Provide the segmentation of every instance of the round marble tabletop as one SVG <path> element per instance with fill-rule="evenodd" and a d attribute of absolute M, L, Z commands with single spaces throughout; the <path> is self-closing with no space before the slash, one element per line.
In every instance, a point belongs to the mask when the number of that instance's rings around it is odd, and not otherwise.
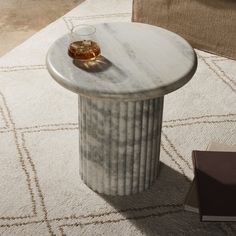
<path fill-rule="evenodd" d="M 114 98 L 124 100 L 143 100 L 162 96 L 179 88 L 189 81 L 195 72 L 197 67 L 197 58 L 195 53 L 191 46 L 181 37 L 174 33 L 159 27 L 140 23 L 105 23 L 95 25 L 96 29 L 96 33 L 93 38 L 100 46 L 102 54 L 97 60 L 86 63 L 81 63 L 68 56 L 67 52 L 70 41 L 69 34 L 65 35 L 57 40 L 50 48 L 48 52 L 46 61 L 48 70 L 55 80 L 67 89 L 85 96 L 101 98 Z"/>

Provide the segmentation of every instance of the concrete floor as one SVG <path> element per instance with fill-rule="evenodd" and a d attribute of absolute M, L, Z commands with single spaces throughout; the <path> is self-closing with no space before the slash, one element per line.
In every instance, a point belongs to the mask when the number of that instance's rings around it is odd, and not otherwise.
<path fill-rule="evenodd" d="M 84 1 L 82 0 L 0 0 L 0 56 L 4 55 L 7 52 L 24 41 L 36 32 L 47 25 L 66 13 Z"/>

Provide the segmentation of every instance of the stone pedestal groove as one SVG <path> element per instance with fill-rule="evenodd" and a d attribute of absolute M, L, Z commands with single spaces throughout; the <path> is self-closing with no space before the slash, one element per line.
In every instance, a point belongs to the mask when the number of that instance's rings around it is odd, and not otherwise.
<path fill-rule="evenodd" d="M 82 179 L 90 188 L 97 192 L 112 195 L 126 195 L 135 194 L 143 191 L 151 186 L 157 177 L 159 164 L 159 157 L 162 119 L 163 103 L 163 97 L 140 101 L 131 101 L 127 102 L 123 101 L 96 99 L 85 97 L 79 95 L 79 128 L 80 165 L 79 171 Z"/>

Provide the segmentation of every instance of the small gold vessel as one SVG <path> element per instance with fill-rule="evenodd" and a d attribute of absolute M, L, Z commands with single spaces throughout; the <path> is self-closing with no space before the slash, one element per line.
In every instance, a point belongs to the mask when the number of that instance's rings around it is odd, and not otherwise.
<path fill-rule="evenodd" d="M 93 60 L 97 58 L 100 55 L 101 51 L 99 45 L 95 42 L 91 40 L 80 40 L 82 41 L 78 41 L 72 42 L 69 46 L 68 51 L 68 55 L 74 59 L 83 60 Z"/>

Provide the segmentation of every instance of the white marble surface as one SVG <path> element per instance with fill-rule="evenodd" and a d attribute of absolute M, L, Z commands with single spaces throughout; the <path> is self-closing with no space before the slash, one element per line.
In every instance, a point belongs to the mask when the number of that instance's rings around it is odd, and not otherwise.
<path fill-rule="evenodd" d="M 69 43 L 69 36 L 68 34 L 58 39 L 50 48 L 48 52 L 46 61 L 48 70 L 54 79 L 63 86 L 72 91 L 87 96 L 102 98 L 115 98 L 123 100 L 141 100 L 158 97 L 162 96 L 179 88 L 189 81 L 195 72 L 197 65 L 197 58 L 195 53 L 191 46 L 181 37 L 171 32 L 158 27 L 139 23 L 105 23 L 96 25 L 96 33 L 93 39 L 100 45 L 103 57 L 102 60 L 98 59 L 93 66 L 88 69 L 76 66 L 71 58 L 67 55 L 67 51 Z"/>

